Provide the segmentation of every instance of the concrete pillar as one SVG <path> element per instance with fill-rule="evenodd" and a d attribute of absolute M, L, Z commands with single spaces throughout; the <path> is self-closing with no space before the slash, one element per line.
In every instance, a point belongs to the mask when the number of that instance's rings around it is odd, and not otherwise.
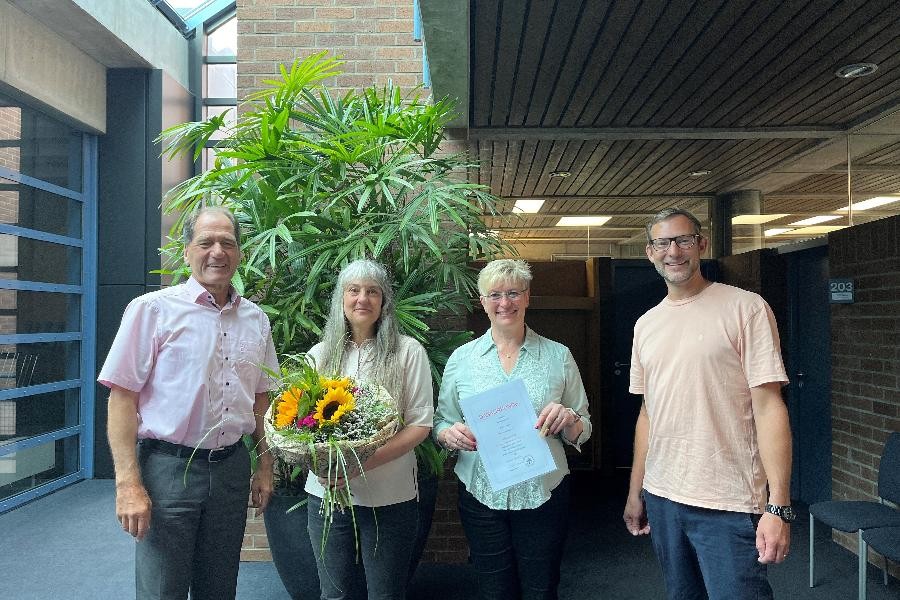
<path fill-rule="evenodd" d="M 717 195 L 711 202 L 710 220 L 711 228 L 712 253 L 714 257 L 726 256 L 737 253 L 764 247 L 761 225 L 732 225 L 732 218 L 737 215 L 762 214 L 762 193 L 758 190 L 737 190 Z"/>

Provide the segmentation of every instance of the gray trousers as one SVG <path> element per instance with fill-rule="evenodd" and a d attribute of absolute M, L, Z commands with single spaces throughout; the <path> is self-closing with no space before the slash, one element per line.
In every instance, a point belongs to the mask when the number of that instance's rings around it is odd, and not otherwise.
<path fill-rule="evenodd" d="M 249 489 L 250 465 L 248 453 L 240 447 L 225 460 L 214 462 L 177 457 L 159 452 L 153 452 L 138 446 L 142 478 L 152 502 L 150 529 L 144 539 L 136 543 L 135 562 L 136 600 L 185 600 L 190 592 L 192 600 L 226 600 L 235 598 L 240 555 L 246 521 Z"/>

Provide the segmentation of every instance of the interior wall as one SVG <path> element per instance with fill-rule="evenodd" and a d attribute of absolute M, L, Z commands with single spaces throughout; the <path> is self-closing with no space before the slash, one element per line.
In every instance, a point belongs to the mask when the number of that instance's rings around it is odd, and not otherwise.
<path fill-rule="evenodd" d="M 161 239 L 162 221 L 160 206 L 163 193 L 183 173 L 184 165 L 164 162 L 160 157 L 160 146 L 154 142 L 164 125 L 189 113 L 192 100 L 189 93 L 157 70 L 133 69 L 111 69 L 108 76 L 109 90 L 107 106 L 110 131 L 99 139 L 99 225 L 97 351 L 98 368 L 102 365 L 120 323 L 122 314 L 130 299 L 160 288 L 160 276 L 149 272 L 160 267 L 159 247 Z M 95 412 L 95 477 L 101 478 L 114 476 L 106 436 L 106 402 L 109 390 L 98 385 Z"/>
<path fill-rule="evenodd" d="M 0 0 L 0 85 L 6 92 L 35 104 L 50 114 L 91 133 L 106 132 L 106 68 L 44 25 L 4 0 Z"/>

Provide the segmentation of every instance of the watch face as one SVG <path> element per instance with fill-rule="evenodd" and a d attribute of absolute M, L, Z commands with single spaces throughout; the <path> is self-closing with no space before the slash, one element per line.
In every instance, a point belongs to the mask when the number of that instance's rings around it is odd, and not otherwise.
<path fill-rule="evenodd" d="M 781 512 L 782 512 L 781 517 L 787 522 L 792 522 L 796 519 L 796 514 L 791 506 L 782 507 Z"/>

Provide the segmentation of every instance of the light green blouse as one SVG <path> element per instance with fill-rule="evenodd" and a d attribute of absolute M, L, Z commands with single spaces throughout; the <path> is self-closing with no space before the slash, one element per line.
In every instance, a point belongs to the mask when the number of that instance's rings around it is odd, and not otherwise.
<path fill-rule="evenodd" d="M 583 432 L 573 444 L 560 435 L 548 437 L 548 443 L 557 468 L 544 475 L 499 491 L 492 490 L 478 451 L 461 451 L 454 471 L 469 492 L 487 507 L 494 509 L 529 509 L 538 507 L 548 500 L 551 492 L 569 471 L 563 441 L 580 450 L 581 445 L 592 433 L 586 393 L 574 358 L 566 346 L 546 338 L 526 328 L 526 337 L 513 370 L 508 375 L 503 369 L 489 329 L 483 336 L 458 348 L 451 356 L 444 371 L 434 423 L 433 434 L 436 440 L 440 432 L 456 423 L 464 421 L 458 401 L 518 378 L 523 380 L 535 412 L 539 414 L 543 407 L 553 401 L 575 410 L 581 417 Z"/>

